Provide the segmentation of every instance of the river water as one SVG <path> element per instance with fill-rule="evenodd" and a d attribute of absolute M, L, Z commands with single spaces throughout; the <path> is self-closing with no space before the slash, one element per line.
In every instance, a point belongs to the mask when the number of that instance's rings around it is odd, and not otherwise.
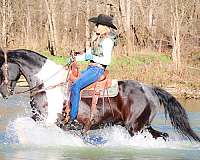
<path fill-rule="evenodd" d="M 50 160 L 73 159 L 89 159 L 93 160 L 100 159 L 117 159 L 152 160 L 200 160 L 200 144 L 186 140 L 175 133 L 168 120 L 166 121 L 162 111 L 158 114 L 153 123 L 153 127 L 159 130 L 169 132 L 170 138 L 167 142 L 161 139 L 155 140 L 147 133 L 138 134 L 134 137 L 130 137 L 126 130 L 119 126 L 110 127 L 96 132 L 95 134 L 99 134 L 109 141 L 105 144 L 100 146 L 95 146 L 86 144 L 78 137 L 68 133 L 65 133 L 56 127 L 46 127 L 42 124 L 37 124 L 29 118 L 30 112 L 29 99 L 27 95 L 12 96 L 7 100 L 0 99 L 0 160 L 8 160 L 12 159 L 19 160 L 35 160 L 46 159 Z M 200 137 L 200 101 L 194 100 L 190 100 L 186 101 L 182 100 L 180 101 L 187 110 L 190 121 L 192 127 Z"/>

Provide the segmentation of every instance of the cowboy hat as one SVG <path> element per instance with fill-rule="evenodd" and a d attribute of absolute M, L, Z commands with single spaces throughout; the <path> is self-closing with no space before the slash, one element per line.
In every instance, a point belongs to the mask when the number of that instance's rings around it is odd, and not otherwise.
<path fill-rule="evenodd" d="M 97 16 L 99 17 L 93 17 L 88 20 L 89 21 L 94 23 L 103 25 L 113 28 L 113 29 L 117 30 L 117 27 L 113 24 L 112 19 L 113 21 L 113 17 L 107 15 L 101 14 L 99 15 Z"/>

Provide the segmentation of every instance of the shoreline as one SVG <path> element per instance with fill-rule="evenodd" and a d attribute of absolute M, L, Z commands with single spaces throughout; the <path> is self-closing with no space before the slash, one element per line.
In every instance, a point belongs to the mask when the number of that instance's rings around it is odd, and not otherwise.
<path fill-rule="evenodd" d="M 185 87 L 184 88 L 176 87 L 164 87 L 166 88 L 162 88 L 174 96 L 178 98 L 191 99 L 195 99 L 200 100 L 200 88 L 199 90 L 197 89 L 193 89 Z"/>

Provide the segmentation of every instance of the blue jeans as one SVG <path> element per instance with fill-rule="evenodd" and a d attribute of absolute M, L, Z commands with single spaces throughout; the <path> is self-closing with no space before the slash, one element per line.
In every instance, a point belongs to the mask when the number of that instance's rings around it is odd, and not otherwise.
<path fill-rule="evenodd" d="M 86 70 L 82 71 L 81 74 L 80 78 L 75 81 L 72 85 L 71 87 L 70 104 L 71 105 L 70 118 L 72 120 L 76 119 L 78 112 L 80 97 L 80 91 L 91 84 L 97 81 L 104 72 L 104 69 L 101 68 L 96 66 L 88 66 Z"/>

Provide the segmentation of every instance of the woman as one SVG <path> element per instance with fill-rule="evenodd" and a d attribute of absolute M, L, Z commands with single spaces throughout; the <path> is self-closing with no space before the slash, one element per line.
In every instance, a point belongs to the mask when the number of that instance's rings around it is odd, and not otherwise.
<path fill-rule="evenodd" d="M 80 125 L 76 119 L 77 117 L 79 105 L 80 97 L 80 91 L 91 84 L 97 81 L 103 74 L 106 68 L 111 62 L 112 52 L 114 45 L 115 40 L 116 38 L 116 34 L 110 30 L 114 29 L 117 30 L 117 29 L 113 24 L 112 22 L 113 18 L 109 16 L 101 14 L 97 17 L 93 17 L 88 20 L 96 24 L 95 29 L 95 34 L 92 38 L 92 41 L 90 49 L 85 52 L 84 54 L 76 56 L 76 60 L 79 61 L 90 61 L 89 65 L 88 65 L 87 69 L 82 72 L 80 78 L 78 79 L 72 84 L 71 89 L 70 104 L 71 108 L 70 115 L 70 119 L 68 123 L 67 128 L 74 130 L 79 129 L 81 125 Z"/>

